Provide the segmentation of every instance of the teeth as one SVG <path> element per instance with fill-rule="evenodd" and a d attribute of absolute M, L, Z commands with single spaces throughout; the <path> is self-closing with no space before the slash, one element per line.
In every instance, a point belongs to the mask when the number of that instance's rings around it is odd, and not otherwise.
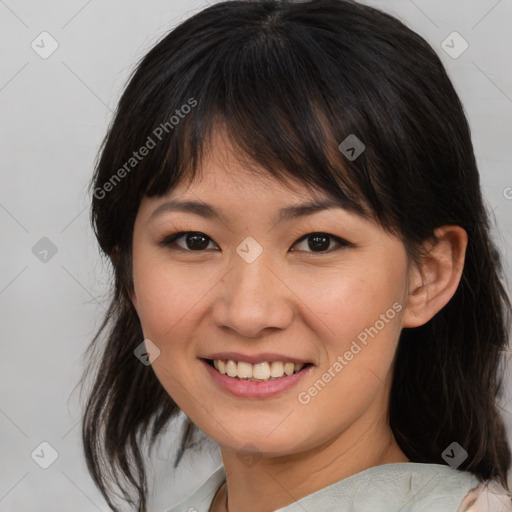
<path fill-rule="evenodd" d="M 213 363 L 215 368 L 223 375 L 227 374 L 229 377 L 242 379 L 245 380 L 258 381 L 271 380 L 291 375 L 300 371 L 305 366 L 303 364 L 288 362 L 285 363 L 280 361 L 264 362 L 253 364 L 243 361 L 237 361 L 230 360 L 226 361 L 220 360 L 214 360 Z"/>
<path fill-rule="evenodd" d="M 290 375 L 293 374 L 294 370 L 294 364 L 292 363 L 286 363 L 284 366 L 284 372 L 286 375 Z"/>
<path fill-rule="evenodd" d="M 226 372 L 229 377 L 236 377 L 237 375 L 238 370 L 237 365 L 234 361 L 230 360 L 226 362 Z"/>
<path fill-rule="evenodd" d="M 269 362 L 264 362 L 262 363 L 254 364 L 253 367 L 253 377 L 261 380 L 265 380 L 271 377 Z"/>
<path fill-rule="evenodd" d="M 253 376 L 253 367 L 250 363 L 244 362 L 238 362 L 237 369 L 237 376 L 240 378 L 252 378 Z"/>
<path fill-rule="evenodd" d="M 284 374 L 283 363 L 279 361 L 275 361 L 270 364 L 270 373 L 271 377 L 275 377 L 276 378 L 280 377 Z"/>

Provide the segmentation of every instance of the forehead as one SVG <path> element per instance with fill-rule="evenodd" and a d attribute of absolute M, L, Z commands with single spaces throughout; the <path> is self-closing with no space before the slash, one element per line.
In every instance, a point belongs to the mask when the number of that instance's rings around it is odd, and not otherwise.
<path fill-rule="evenodd" d="M 284 194 L 290 198 L 327 198 L 326 192 L 317 187 L 311 187 L 289 173 L 277 176 L 260 164 L 254 161 L 233 144 L 222 130 L 215 132 L 210 142 L 206 147 L 193 178 L 189 176 L 185 177 L 168 195 L 173 197 L 200 191 L 208 195 L 221 195 L 226 196 L 245 193 L 256 194 L 256 190 L 267 197 Z"/>
<path fill-rule="evenodd" d="M 197 179 L 192 183 L 175 188 L 170 194 L 155 201 L 151 206 L 146 204 L 144 209 L 149 217 L 148 222 L 166 218 L 167 214 L 179 212 L 222 222 L 227 226 L 233 223 L 263 220 L 269 218 L 271 225 L 275 226 L 282 223 L 303 218 L 321 212 L 344 212 L 342 217 L 336 217 L 337 220 L 344 219 L 363 220 L 373 224 L 373 220 L 358 215 L 350 210 L 342 199 L 329 196 L 318 191 L 310 191 L 299 183 L 279 183 L 275 178 L 267 176 L 258 176 L 238 166 L 230 171 L 213 163 L 211 168 L 206 170 L 201 179 Z"/>
<path fill-rule="evenodd" d="M 159 218 L 161 213 L 175 211 L 196 213 L 206 218 L 216 218 L 221 220 L 227 216 L 248 218 L 270 216 L 277 221 L 288 220 L 324 210 L 338 208 L 367 220 L 372 220 L 373 215 L 364 200 L 358 200 L 350 190 L 343 192 L 337 189 L 335 178 L 325 179 L 326 172 L 316 171 L 316 167 L 305 166 L 299 162 L 296 166 L 273 160 L 268 162 L 257 154 L 253 157 L 237 145 L 223 123 L 219 123 L 202 142 L 201 150 L 195 167 L 189 167 L 171 189 L 161 195 L 143 198 L 141 209 L 154 219 L 156 212 Z M 149 208 L 160 211 L 150 213 Z"/>

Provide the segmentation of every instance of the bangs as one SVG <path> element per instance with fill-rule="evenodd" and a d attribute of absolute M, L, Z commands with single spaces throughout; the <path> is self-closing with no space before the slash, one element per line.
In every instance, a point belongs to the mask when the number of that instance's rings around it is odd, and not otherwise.
<path fill-rule="evenodd" d="M 105 195 L 102 185 L 109 181 L 109 203 L 93 221 L 99 230 L 105 224 L 114 222 L 119 228 L 118 237 L 104 240 L 103 247 L 108 253 L 116 243 L 128 247 L 134 220 L 143 196 L 164 196 L 184 180 L 191 182 L 201 173 L 218 137 L 225 137 L 237 159 L 253 172 L 272 177 L 284 183 L 297 182 L 312 191 L 321 191 L 348 211 L 376 221 L 383 229 L 401 238 L 402 219 L 412 213 L 408 180 L 420 189 L 426 177 L 418 170 L 433 161 L 420 124 L 408 104 L 425 111 L 434 112 L 432 99 L 427 94 L 413 95 L 418 80 L 414 74 L 404 75 L 406 68 L 421 67 L 419 51 L 407 62 L 393 50 L 392 40 L 405 37 L 400 26 L 384 40 L 370 32 L 354 29 L 354 23 L 367 23 L 355 4 L 344 4 L 352 19 L 342 20 L 334 11 L 332 19 L 319 6 L 311 5 L 306 12 L 301 4 L 266 2 L 225 2 L 213 6 L 188 19 L 162 39 L 140 62 L 119 103 L 113 125 L 105 142 L 95 181 L 101 192 L 98 203 Z M 360 151 L 352 158 L 346 152 L 346 139 L 358 143 Z M 397 168 L 407 179 L 396 181 Z M 397 81 L 399 73 L 409 78 Z M 132 162 L 133 172 L 125 163 Z"/>
<path fill-rule="evenodd" d="M 259 25 L 250 30 L 239 31 L 239 37 L 229 34 L 229 44 L 216 41 L 217 50 L 213 52 L 212 43 L 200 38 L 194 54 L 188 56 L 186 65 L 194 64 L 186 74 L 176 69 L 176 75 L 187 77 L 187 84 L 180 84 L 183 94 L 172 99 L 172 111 L 178 111 L 193 98 L 197 103 L 161 142 L 167 148 L 164 155 L 154 154 L 153 162 L 147 161 L 149 172 L 147 183 L 141 184 L 147 196 L 163 196 L 183 180 L 192 182 L 202 170 L 219 136 L 225 137 L 237 159 L 254 172 L 269 175 L 284 183 L 288 180 L 298 182 L 314 191 L 320 189 L 346 209 L 365 217 L 373 217 L 373 212 L 360 184 L 361 178 L 367 174 L 367 159 L 364 152 L 353 162 L 343 155 L 337 146 L 351 134 L 363 138 L 351 121 L 351 112 L 333 110 L 333 104 L 340 104 L 339 93 L 321 78 L 327 67 L 332 67 L 332 62 L 325 62 L 325 54 L 321 51 L 311 56 L 311 49 L 317 43 L 306 33 L 299 38 L 279 27 L 279 22 L 274 18 L 272 25 Z M 174 85 L 169 84 L 167 91 L 177 90 Z"/>

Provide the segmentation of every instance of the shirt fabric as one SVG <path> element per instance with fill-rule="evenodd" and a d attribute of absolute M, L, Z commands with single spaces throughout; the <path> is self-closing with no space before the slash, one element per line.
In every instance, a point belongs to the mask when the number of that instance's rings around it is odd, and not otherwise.
<path fill-rule="evenodd" d="M 275 512 L 471 512 L 512 512 L 512 499 L 501 486 L 494 482 L 481 482 L 473 474 L 437 464 L 407 463 L 391 463 L 370 468 L 348 477 L 274 511 Z M 222 465 L 197 490 L 184 500 L 165 512 L 208 512 L 218 490 L 225 481 L 225 471 Z"/>

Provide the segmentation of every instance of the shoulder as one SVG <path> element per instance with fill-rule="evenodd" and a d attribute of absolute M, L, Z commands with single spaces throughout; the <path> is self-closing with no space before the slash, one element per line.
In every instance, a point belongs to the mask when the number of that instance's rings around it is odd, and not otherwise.
<path fill-rule="evenodd" d="M 342 510 L 349 512 L 364 512 L 376 510 L 383 512 L 400 510 L 410 512 L 465 512 L 459 508 L 470 491 L 476 490 L 480 483 L 477 477 L 468 472 L 455 469 L 445 465 L 410 462 L 387 464 L 370 468 L 333 484 L 299 500 L 292 504 L 275 512 L 301 512 L 305 509 L 317 512 L 338 512 Z"/>
<path fill-rule="evenodd" d="M 501 485 L 493 481 L 482 483 L 468 493 L 457 512 L 512 512 L 512 493 L 508 493 Z"/>
<path fill-rule="evenodd" d="M 301 499 L 275 512 L 302 512 L 309 509 L 324 512 L 337 512 L 341 509 L 353 512 L 360 512 L 368 510 L 406 510 L 410 512 L 430 512 L 434 509 L 438 512 L 512 512 L 512 495 L 494 481 L 482 483 L 471 473 L 454 469 L 444 465 L 412 463 L 397 463 L 374 467 L 340 481 Z M 225 480 L 225 472 L 222 465 L 189 497 L 165 512 L 207 512 L 216 493 Z"/>
<path fill-rule="evenodd" d="M 369 471 L 368 478 L 365 483 L 367 490 L 379 494 L 385 502 L 393 502 L 398 511 L 402 507 L 406 510 L 412 512 L 425 512 L 433 510 L 437 512 L 459 512 L 461 504 L 470 491 L 477 488 L 481 482 L 472 473 L 455 469 L 445 465 L 429 463 L 414 463 L 410 462 L 385 465 L 374 468 Z"/>

